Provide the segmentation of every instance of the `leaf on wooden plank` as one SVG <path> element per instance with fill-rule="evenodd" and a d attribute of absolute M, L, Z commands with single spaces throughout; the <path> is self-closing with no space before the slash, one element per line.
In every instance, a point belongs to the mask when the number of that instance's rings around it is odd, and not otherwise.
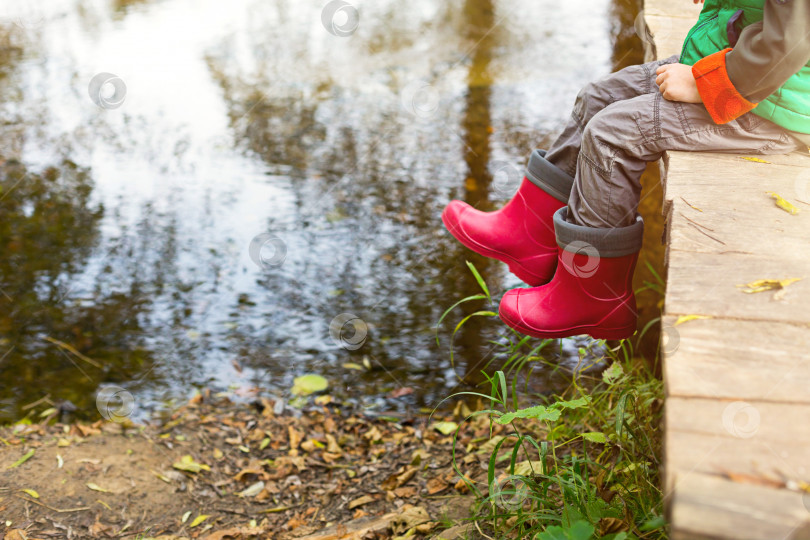
<path fill-rule="evenodd" d="M 684 315 L 679 317 L 673 325 L 676 326 L 692 321 L 696 320 L 711 319 L 711 316 L 697 315 Z"/>
<path fill-rule="evenodd" d="M 766 279 L 758 280 L 742 285 L 737 285 L 737 287 L 742 288 L 742 292 L 749 294 L 764 292 L 775 290 L 777 291 L 785 288 L 794 283 L 802 280 L 802 278 L 787 278 L 789 279 L 780 280 Z"/>
<path fill-rule="evenodd" d="M 190 523 L 189 528 L 193 528 L 196 527 L 202 523 L 211 516 L 209 515 L 201 515 L 203 514 L 199 515 Z"/>
<path fill-rule="evenodd" d="M 38 492 L 32 489 L 21 489 L 20 491 L 24 492 L 30 496 L 35 499 L 39 499 L 39 495 Z"/>
<path fill-rule="evenodd" d="M 741 159 L 752 162 L 767 164 L 771 164 L 771 162 L 759 158 L 751 157 L 741 157 Z"/>
<path fill-rule="evenodd" d="M 431 425 L 431 428 L 436 430 L 445 435 L 449 435 L 455 432 L 458 428 L 458 424 L 454 422 L 450 421 L 439 421 L 441 422 L 436 422 Z"/>
<path fill-rule="evenodd" d="M 183 455 L 179 461 L 172 464 L 173 468 L 187 472 L 198 473 L 203 470 L 210 471 L 210 466 L 194 461 L 191 455 Z"/>
<path fill-rule="evenodd" d="M 101 487 L 96 484 L 91 482 L 92 483 L 87 483 L 85 484 L 87 488 L 97 492 L 108 493 L 109 491 Z"/>
<path fill-rule="evenodd" d="M 776 206 L 787 212 L 792 215 L 795 215 L 799 213 L 799 210 L 792 204 L 776 193 L 774 192 L 766 192 L 770 197 L 775 200 Z"/>
<path fill-rule="evenodd" d="M 786 482 L 780 479 L 770 478 L 762 476 L 758 476 L 730 471 L 723 471 L 723 476 L 734 482 L 739 483 L 757 485 L 780 489 L 785 488 L 786 486 Z"/>

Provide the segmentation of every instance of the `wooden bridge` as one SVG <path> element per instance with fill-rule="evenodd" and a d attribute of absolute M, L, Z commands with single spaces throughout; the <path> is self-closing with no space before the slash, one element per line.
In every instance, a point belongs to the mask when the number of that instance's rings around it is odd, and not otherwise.
<path fill-rule="evenodd" d="M 810 260 L 810 156 L 799 154 L 762 157 L 670 152 L 661 164 L 665 195 L 668 279 L 664 317 L 664 374 L 667 393 L 664 486 L 673 539 L 795 540 L 810 539 Z M 643 16 L 653 37 L 647 40 L 647 60 L 678 54 L 687 32 L 696 20 L 701 7 L 687 0 L 647 0 Z"/>

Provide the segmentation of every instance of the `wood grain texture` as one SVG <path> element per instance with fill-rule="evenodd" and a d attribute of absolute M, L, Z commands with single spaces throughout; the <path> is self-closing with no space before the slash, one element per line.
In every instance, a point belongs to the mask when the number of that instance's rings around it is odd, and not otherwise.
<path fill-rule="evenodd" d="M 715 476 L 700 474 L 689 474 L 679 479 L 679 490 L 671 496 L 672 521 L 679 525 L 672 532 L 672 539 L 685 540 L 718 539 L 732 538 L 736 540 L 807 540 L 810 517 L 805 498 L 801 494 L 784 490 L 775 490 L 760 486 L 734 482 Z"/>

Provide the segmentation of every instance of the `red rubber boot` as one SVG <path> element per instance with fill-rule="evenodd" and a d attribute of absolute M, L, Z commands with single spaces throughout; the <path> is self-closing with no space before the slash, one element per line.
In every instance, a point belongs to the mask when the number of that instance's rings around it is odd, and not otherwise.
<path fill-rule="evenodd" d="M 545 151 L 535 151 L 531 157 L 527 174 L 514 197 L 500 210 L 487 213 L 475 209 L 465 202 L 457 200 L 451 201 L 442 213 L 442 220 L 449 232 L 466 247 L 484 256 L 502 261 L 508 265 L 511 272 L 526 283 L 533 286 L 545 284 L 552 278 L 557 262 L 557 247 L 552 219 L 554 213 L 564 205 L 574 180 L 544 159 Z M 536 182 L 547 184 L 556 197 L 551 195 L 530 180 L 529 176 L 542 178 Z"/>
<path fill-rule="evenodd" d="M 596 339 L 618 340 L 628 338 L 636 332 L 637 316 L 635 297 L 632 287 L 633 274 L 638 257 L 638 251 L 620 256 L 599 256 L 599 247 L 584 241 L 576 241 L 566 244 L 570 250 L 559 247 L 559 260 L 556 272 L 551 282 L 543 286 L 526 289 L 514 289 L 506 293 L 500 303 L 499 315 L 507 325 L 524 334 L 542 338 L 560 338 L 586 334 Z"/>

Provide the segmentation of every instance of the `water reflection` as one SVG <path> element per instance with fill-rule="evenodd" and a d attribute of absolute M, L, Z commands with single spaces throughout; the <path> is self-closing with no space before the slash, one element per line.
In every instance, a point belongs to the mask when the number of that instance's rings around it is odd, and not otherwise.
<path fill-rule="evenodd" d="M 0 284 L 8 293 L 0 312 L 2 389 L 10 416 L 41 397 L 71 401 L 91 417 L 96 386 L 115 383 L 133 392 L 141 411 L 160 400 L 186 397 L 191 386 L 259 385 L 285 392 L 295 375 L 315 371 L 331 379 L 334 393 L 385 408 L 434 405 L 462 380 L 477 382 L 482 365 L 498 356 L 491 342 L 505 331 L 496 320 L 475 319 L 457 335 L 456 366 L 450 366 L 448 348 L 453 325 L 478 305 L 457 310 L 435 340 L 435 324 L 447 306 L 479 289 L 463 262 L 469 259 L 483 273 L 495 294 L 518 284 L 500 265 L 477 257 L 454 242 L 440 227 L 439 214 L 449 198 L 460 197 L 479 207 L 496 207 L 514 187 L 501 189 L 494 163 L 510 164 L 520 171 L 531 148 L 545 145 L 564 122 L 579 86 L 610 67 L 609 2 L 602 0 L 576 2 L 468 0 L 443 3 L 419 0 L 404 8 L 393 1 L 361 5 L 361 25 L 349 39 L 328 34 L 320 23 L 320 2 L 186 0 L 144 1 L 66 0 L 50 10 L 40 31 L 22 32 L 0 60 L 4 156 L 22 161 L 12 167 L 37 179 L 3 198 L 2 246 L 24 239 L 23 258 L 8 248 L 0 258 Z M 87 82 L 101 71 L 115 73 L 127 83 L 126 102 L 116 110 L 100 110 L 87 96 Z M 357 316 L 368 329 L 361 348 L 347 347 L 330 335 L 330 322 L 345 312 Z M 251 241 L 265 233 L 279 239 L 286 249 L 283 264 L 256 264 L 248 252 Z M 578 342 L 555 345 L 550 361 L 575 363 Z M 553 387 L 556 375 L 547 370 L 532 378 L 539 392 Z M 382 397 L 402 385 L 416 392 L 395 402 Z M 17 173 L 4 168 L 3 189 Z M 104 367 L 86 365 L 71 349 Z M 47 335 L 70 348 L 42 340 Z"/>

